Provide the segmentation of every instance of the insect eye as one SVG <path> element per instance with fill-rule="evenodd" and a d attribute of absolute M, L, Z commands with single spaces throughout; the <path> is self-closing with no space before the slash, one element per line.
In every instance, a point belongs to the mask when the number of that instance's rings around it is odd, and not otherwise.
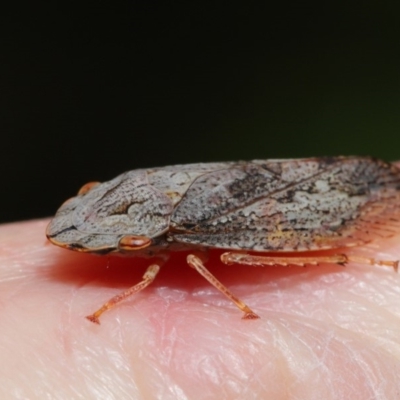
<path fill-rule="evenodd" d="M 99 185 L 101 183 L 99 182 L 89 182 L 87 183 L 81 187 L 79 191 L 78 190 L 78 195 L 83 195 L 87 193 L 95 187 Z"/>
<path fill-rule="evenodd" d="M 119 250 L 132 251 L 136 250 L 140 250 L 147 247 L 151 245 L 152 241 L 150 238 L 143 236 L 128 235 L 121 238 L 118 245 Z"/>

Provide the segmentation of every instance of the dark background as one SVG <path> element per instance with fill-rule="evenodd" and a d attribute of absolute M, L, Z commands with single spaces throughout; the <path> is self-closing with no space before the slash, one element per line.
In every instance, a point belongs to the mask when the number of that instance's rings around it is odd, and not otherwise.
<path fill-rule="evenodd" d="M 210 8 L 191 2 L 184 3 L 131 2 L 113 6 L 105 2 L 94 3 L 90 9 L 68 3 L 24 6 L 10 13 L 2 12 L 0 18 L 1 45 L 0 52 L 0 115 L 1 155 L 0 222 L 47 216 L 52 215 L 63 201 L 74 194 L 85 181 L 107 180 L 126 170 L 142 167 L 215 160 L 300 157 L 326 155 L 367 154 L 390 160 L 400 159 L 400 71 L 399 48 L 400 38 L 398 2 L 357 2 L 359 6 L 351 8 L 349 4 L 306 2 L 258 7 L 243 4 L 241 8 L 216 3 Z"/>

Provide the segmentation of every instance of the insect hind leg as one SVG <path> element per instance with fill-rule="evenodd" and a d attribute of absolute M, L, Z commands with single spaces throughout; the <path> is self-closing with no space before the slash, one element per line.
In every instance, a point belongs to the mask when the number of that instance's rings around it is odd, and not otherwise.
<path fill-rule="evenodd" d="M 284 256 L 275 256 L 253 255 L 242 253 L 226 252 L 221 255 L 221 261 L 225 264 L 229 265 L 234 264 L 238 264 L 254 266 L 272 266 L 279 265 L 284 266 L 291 265 L 295 265 L 303 267 L 306 265 L 317 265 L 321 263 L 328 263 L 340 265 L 345 265 L 350 262 L 372 265 L 387 266 L 394 268 L 395 271 L 398 271 L 399 261 L 381 260 L 373 258 L 362 256 L 342 254 L 306 256 L 296 256 L 292 257 Z"/>
<path fill-rule="evenodd" d="M 234 264 L 238 264 L 256 266 L 270 266 L 279 265 L 284 266 L 291 265 L 295 265 L 304 267 L 306 265 L 316 265 L 320 263 L 331 263 L 341 265 L 345 265 L 349 260 L 347 255 L 343 254 L 318 256 L 297 256 L 293 257 L 283 256 L 275 256 L 253 255 L 242 253 L 226 252 L 221 255 L 221 261 L 225 264 L 229 265 Z"/>
<path fill-rule="evenodd" d="M 364 256 L 356 255 L 349 255 L 348 258 L 349 262 L 353 262 L 357 263 L 373 265 L 392 267 L 396 272 L 398 272 L 399 262 L 398 260 L 382 260 Z"/>
<path fill-rule="evenodd" d="M 260 317 L 255 313 L 242 301 L 237 297 L 212 274 L 204 265 L 200 258 L 192 254 L 187 256 L 187 262 L 189 266 L 193 268 L 201 275 L 210 283 L 221 292 L 237 306 L 240 310 L 244 312 L 243 319 L 256 319 Z"/>

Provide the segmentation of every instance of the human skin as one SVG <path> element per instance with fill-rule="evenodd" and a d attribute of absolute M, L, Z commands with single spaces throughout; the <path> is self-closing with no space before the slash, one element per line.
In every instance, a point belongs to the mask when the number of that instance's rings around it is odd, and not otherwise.
<path fill-rule="evenodd" d="M 93 312 L 109 298 L 140 281 L 149 261 L 135 258 L 82 254 L 52 246 L 44 236 L 48 220 L 0 225 L 0 399 L 7 399 L 253 399 L 396 399 L 400 395 L 400 276 L 392 268 L 350 263 L 345 266 L 324 264 L 304 267 L 270 267 L 226 266 L 218 262 L 218 254 L 211 253 L 206 267 L 259 315 L 260 319 L 243 321 L 241 312 L 227 299 L 187 265 L 183 254 L 174 254 L 173 259 L 163 267 L 151 286 L 102 315 L 100 325 L 93 324 L 83 317 Z M 400 260 L 400 236 L 395 236 L 370 245 L 364 255 L 386 260 Z"/>

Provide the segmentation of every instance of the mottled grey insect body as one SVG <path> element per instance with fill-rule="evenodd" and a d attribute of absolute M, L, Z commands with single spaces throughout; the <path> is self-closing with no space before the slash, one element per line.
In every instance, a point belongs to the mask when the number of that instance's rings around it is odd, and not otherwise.
<path fill-rule="evenodd" d="M 277 251 L 301 251 L 360 245 L 370 240 L 370 236 L 384 234 L 371 226 L 368 233 L 362 230 L 365 222 L 384 221 L 399 210 L 400 171 L 395 167 L 382 161 L 358 157 L 338 157 L 292 160 L 256 160 L 248 162 L 235 162 L 181 165 L 159 168 L 129 171 L 107 182 L 102 183 L 66 202 L 59 210 L 47 230 L 48 238 L 56 244 L 79 251 L 98 252 L 122 251 L 119 245 L 121 238 L 130 235 L 150 238 L 152 243 L 146 246 L 146 251 L 167 247 L 175 243 L 198 246 L 236 250 L 248 250 L 260 252 Z"/>
<path fill-rule="evenodd" d="M 363 245 L 377 238 L 392 236 L 400 231 L 400 170 L 391 164 L 369 158 L 353 157 L 337 157 L 291 160 L 258 160 L 254 161 L 183 165 L 130 171 L 102 184 L 90 183 L 82 187 L 77 196 L 65 202 L 47 228 L 47 237 L 56 245 L 78 251 L 98 253 L 117 252 L 152 256 L 162 251 L 166 254 L 170 251 L 198 248 L 217 248 L 229 250 L 221 255 L 221 261 L 226 264 L 236 263 L 253 266 L 330 263 L 343 265 L 350 261 L 389 266 L 398 269 L 398 261 L 349 256 L 340 251 L 344 247 Z M 259 316 L 232 293 L 207 270 L 202 259 L 194 254 L 188 254 L 187 263 L 232 301 L 244 314 L 244 319 L 255 319 Z M 106 311 L 126 298 L 148 286 L 155 278 L 162 263 L 159 259 L 147 268 L 142 281 L 106 302 L 101 308 L 86 318 L 99 324 L 99 317 Z M 305 251 L 332 249 L 338 253 L 311 255 Z M 288 252 L 280 256 L 268 255 L 272 252 Z"/>

